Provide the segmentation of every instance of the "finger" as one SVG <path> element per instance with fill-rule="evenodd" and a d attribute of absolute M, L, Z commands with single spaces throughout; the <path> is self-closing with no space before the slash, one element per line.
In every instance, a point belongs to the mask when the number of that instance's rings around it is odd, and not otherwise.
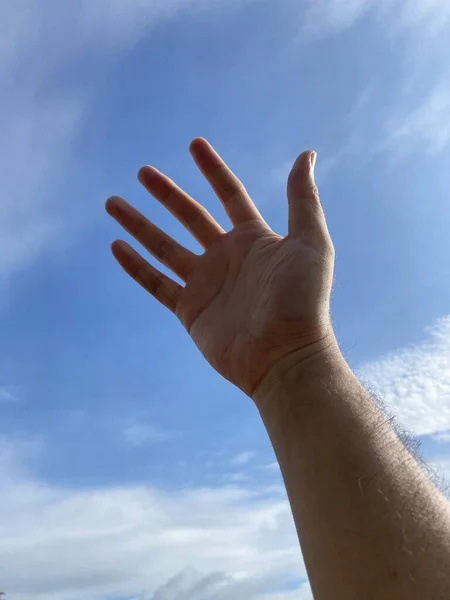
<path fill-rule="evenodd" d="M 125 271 L 138 283 L 161 303 L 175 313 L 180 294 L 183 288 L 178 284 L 166 276 L 151 265 L 124 241 L 116 240 L 111 247 L 113 255 Z"/>
<path fill-rule="evenodd" d="M 181 278 L 186 281 L 193 268 L 196 257 L 196 255 L 179 244 L 172 238 L 147 219 L 137 210 L 120 197 L 115 196 L 108 199 L 106 203 L 106 210 L 118 223 L 138 241 L 156 258 L 163 264 L 169 268 Z"/>
<path fill-rule="evenodd" d="M 258 210 L 249 196 L 244 186 L 206 140 L 202 138 L 196 138 L 191 142 L 190 149 L 192 155 L 197 165 L 202 173 L 208 181 L 223 204 L 231 222 L 235 225 L 254 219 L 262 220 L 262 217 Z"/>
<path fill-rule="evenodd" d="M 287 193 L 289 204 L 289 233 L 295 235 L 301 235 L 307 238 L 316 239 L 327 233 L 325 219 L 320 202 L 317 188 L 314 179 L 314 168 L 316 157 L 316 153 L 312 151 L 304 151 L 296 160 L 288 178 Z"/>
<path fill-rule="evenodd" d="M 207 247 L 225 232 L 205 208 L 181 189 L 170 179 L 153 167 L 147 166 L 141 168 L 138 174 L 139 180 L 146 189 L 150 193 L 157 199 L 179 220 L 204 248 Z"/>

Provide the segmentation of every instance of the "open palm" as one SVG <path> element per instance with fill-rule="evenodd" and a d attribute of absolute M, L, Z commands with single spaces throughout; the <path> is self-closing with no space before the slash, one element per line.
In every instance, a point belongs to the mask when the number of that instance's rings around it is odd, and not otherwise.
<path fill-rule="evenodd" d="M 297 158 L 288 182 L 289 216 L 289 234 L 284 238 L 273 232 L 265 222 L 241 183 L 204 139 L 198 138 L 191 143 L 191 152 L 198 166 L 221 200 L 234 227 L 227 234 L 203 207 L 153 167 L 143 167 L 139 172 L 140 181 L 192 234 L 206 250 L 202 255 L 196 255 L 179 244 L 122 199 L 115 196 L 107 200 L 106 210 L 155 257 L 186 282 L 184 287 L 159 272 L 123 241 L 113 242 L 112 249 L 115 257 L 129 275 L 178 316 L 205 357 L 218 372 L 251 395 L 267 374 L 287 357 L 299 352 L 303 358 L 325 339 L 332 335 L 329 314 L 329 300 L 333 269 L 333 249 L 313 179 L 314 153 L 306 151 Z"/>

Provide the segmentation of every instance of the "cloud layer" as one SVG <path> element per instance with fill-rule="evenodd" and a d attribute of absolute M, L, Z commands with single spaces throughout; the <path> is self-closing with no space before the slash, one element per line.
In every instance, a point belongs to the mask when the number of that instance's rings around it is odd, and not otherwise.
<path fill-rule="evenodd" d="M 169 493 L 149 486 L 118 487 L 89 490 L 69 490 L 38 482 L 27 474 L 18 458 L 24 452 L 15 445 L 4 441 L 0 449 L 0 584 L 12 600 L 24 600 L 29 597 L 62 600 L 86 598 L 95 599 L 118 594 L 139 596 L 145 589 L 150 596 L 159 585 L 190 566 L 202 574 L 221 573 L 220 577 L 211 578 L 208 585 L 223 588 L 223 600 L 234 590 L 253 591 L 249 598 L 258 598 L 262 581 L 267 592 L 269 579 L 273 586 L 289 574 L 305 575 L 286 497 L 269 489 L 248 490 L 244 488 L 227 486 L 210 489 L 184 489 Z M 199 586 L 198 579 L 186 581 L 183 576 L 183 586 Z M 170 598 L 167 591 L 154 598 Z"/>

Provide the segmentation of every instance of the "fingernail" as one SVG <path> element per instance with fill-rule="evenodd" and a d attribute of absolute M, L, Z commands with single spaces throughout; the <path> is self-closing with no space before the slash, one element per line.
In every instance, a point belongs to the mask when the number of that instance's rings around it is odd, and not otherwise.
<path fill-rule="evenodd" d="M 122 215 L 128 206 L 128 203 L 120 197 L 116 196 L 111 196 L 107 201 L 106 206 L 107 210 L 112 216 L 117 215 Z"/>
<path fill-rule="evenodd" d="M 149 165 L 147 165 L 140 168 L 138 172 L 138 180 L 142 183 L 144 182 L 149 183 L 155 180 L 160 176 L 160 172 L 154 167 Z"/>
<path fill-rule="evenodd" d="M 317 154 L 314 150 L 310 154 L 310 161 L 311 169 L 311 173 L 314 174 L 314 170 L 316 162 Z"/>

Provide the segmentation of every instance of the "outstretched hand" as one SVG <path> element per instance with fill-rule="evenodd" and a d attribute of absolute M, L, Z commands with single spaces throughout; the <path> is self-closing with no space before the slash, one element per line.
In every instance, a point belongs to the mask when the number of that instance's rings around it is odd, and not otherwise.
<path fill-rule="evenodd" d="M 329 312 L 329 303 L 333 272 L 334 252 L 319 199 L 313 176 L 315 153 L 308 151 L 302 153 L 295 162 L 288 180 L 289 222 L 288 235 L 283 237 L 275 233 L 264 220 L 243 186 L 205 139 L 197 138 L 191 143 L 190 151 L 199 168 L 223 204 L 233 226 L 231 232 L 225 232 L 205 208 L 153 167 L 146 166 L 139 170 L 138 178 L 145 188 L 181 222 L 204 248 L 204 254 L 197 255 L 180 245 L 120 197 L 108 198 L 105 209 L 158 260 L 186 282 L 183 287 L 160 272 L 123 241 L 115 241 L 112 245 L 113 254 L 126 272 L 159 301 L 177 315 L 205 357 L 216 370 L 251 396 L 268 374 L 282 368 L 283 361 L 305 360 L 334 341 Z"/>

